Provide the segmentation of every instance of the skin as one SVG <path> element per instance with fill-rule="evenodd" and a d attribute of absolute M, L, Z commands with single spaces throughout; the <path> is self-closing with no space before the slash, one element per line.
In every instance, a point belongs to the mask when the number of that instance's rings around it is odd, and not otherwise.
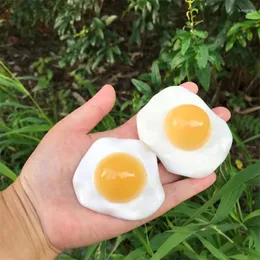
<path fill-rule="evenodd" d="M 136 118 L 134 117 L 121 126 L 113 130 L 92 134 L 88 134 L 102 119 L 112 108 L 115 102 L 115 92 L 112 86 L 106 84 L 94 97 L 55 125 L 46 135 L 26 163 L 20 176 L 21 184 L 29 198 L 35 208 L 40 220 L 44 231 L 53 246 L 61 250 L 90 245 L 114 237 L 131 230 L 163 214 L 180 203 L 184 201 L 206 189 L 213 184 L 216 178 L 215 173 L 201 179 L 194 179 L 190 178 L 182 179 L 180 176 L 167 172 L 159 162 L 160 176 L 165 191 L 166 197 L 164 202 L 160 209 L 152 216 L 146 219 L 139 221 L 128 221 L 119 219 L 92 211 L 80 205 L 75 195 L 72 184 L 72 179 L 75 171 L 82 157 L 87 151 L 94 141 L 102 137 L 110 137 L 138 139 L 136 124 Z M 225 108 L 219 107 L 212 110 L 225 121 L 230 120 L 230 112 Z M 189 82 L 182 85 L 186 88 L 195 93 L 199 92 L 196 84 Z"/>

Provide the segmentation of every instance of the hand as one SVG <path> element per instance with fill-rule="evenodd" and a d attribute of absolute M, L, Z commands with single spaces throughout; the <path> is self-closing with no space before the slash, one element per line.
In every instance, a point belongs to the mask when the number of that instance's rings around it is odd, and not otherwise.
<path fill-rule="evenodd" d="M 165 201 L 161 207 L 153 216 L 141 221 L 128 221 L 119 219 L 92 211 L 80 205 L 75 195 L 72 184 L 72 179 L 77 166 L 83 156 L 95 140 L 105 137 L 131 138 L 138 139 L 135 116 L 121 126 L 113 130 L 100 133 L 88 134 L 96 125 L 112 108 L 115 102 L 115 94 L 114 90 L 111 86 L 106 85 L 90 100 L 85 104 L 70 114 L 54 126 L 43 139 L 37 148 L 27 161 L 18 180 L 21 182 L 22 186 L 36 210 L 44 231 L 53 246 L 61 250 L 65 249 L 90 245 L 100 241 L 112 238 L 137 227 L 163 214 L 180 203 L 204 190 L 214 183 L 216 177 L 214 173 L 207 177 L 200 179 L 195 179 L 189 178 L 181 180 L 180 176 L 172 174 L 166 171 L 162 164 L 159 164 L 160 176 L 166 195 Z M 230 119 L 230 112 L 225 108 L 219 107 L 212 110 L 218 115 L 226 121 Z M 198 88 L 194 83 L 186 83 L 182 86 L 197 94 Z"/>

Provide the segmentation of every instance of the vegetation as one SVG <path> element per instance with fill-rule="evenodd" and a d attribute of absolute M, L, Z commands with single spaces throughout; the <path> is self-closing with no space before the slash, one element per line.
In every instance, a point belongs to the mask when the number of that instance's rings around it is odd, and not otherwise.
<path fill-rule="evenodd" d="M 115 108 L 94 130 L 101 131 L 113 128 L 121 124 L 135 113 L 157 92 L 167 86 L 191 80 L 201 86 L 200 94 L 210 106 L 225 105 L 231 110 L 233 116 L 230 125 L 234 138 L 233 149 L 225 162 L 218 170 L 216 183 L 206 191 L 174 208 L 165 215 L 140 228 L 111 240 L 84 248 L 69 250 L 58 257 L 59 260 L 70 259 L 88 260 L 123 259 L 239 259 L 260 259 L 260 156 L 260 54 L 259 50 L 260 32 L 260 5 L 258 0 L 132 0 L 125 1 L 81 0 L 9 0 L 5 0 L 0 8 L 0 92 L 0 190 L 4 189 L 14 181 L 26 160 L 45 134 L 56 122 L 94 94 L 103 83 L 111 83 L 115 86 L 118 96 Z"/>

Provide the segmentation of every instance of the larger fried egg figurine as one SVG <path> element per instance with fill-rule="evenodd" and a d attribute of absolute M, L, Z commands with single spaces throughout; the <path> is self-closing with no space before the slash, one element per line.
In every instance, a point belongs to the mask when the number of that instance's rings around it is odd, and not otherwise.
<path fill-rule="evenodd" d="M 165 196 L 163 188 L 160 180 L 156 154 L 140 140 L 128 139 L 106 138 L 102 138 L 93 143 L 93 144 L 81 160 L 77 168 L 73 178 L 73 186 L 77 197 L 81 205 L 97 212 L 128 220 L 136 220 L 143 219 L 150 216 L 159 209 L 164 200 Z"/>
<path fill-rule="evenodd" d="M 215 114 L 199 96 L 180 86 L 172 86 L 164 89 L 153 97 L 137 114 L 137 126 L 139 138 L 152 149 L 168 171 L 177 174 L 189 177 L 197 178 L 201 178 L 211 174 L 224 161 L 230 150 L 232 142 L 232 135 L 227 123 Z"/>

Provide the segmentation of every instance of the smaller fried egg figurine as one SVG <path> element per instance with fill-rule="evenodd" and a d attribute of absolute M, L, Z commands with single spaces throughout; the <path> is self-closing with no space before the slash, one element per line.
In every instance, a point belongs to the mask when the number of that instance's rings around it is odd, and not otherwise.
<path fill-rule="evenodd" d="M 163 188 L 160 180 L 156 155 L 144 143 L 139 140 L 130 139 L 102 138 L 95 141 L 80 162 L 73 177 L 73 186 L 77 197 L 81 205 L 97 212 L 128 220 L 139 220 L 150 216 L 159 209 L 164 200 L 165 196 Z"/>
<path fill-rule="evenodd" d="M 232 135 L 227 123 L 215 114 L 199 96 L 180 86 L 172 86 L 164 89 L 153 97 L 137 114 L 137 125 L 139 138 L 153 150 L 162 163 L 169 172 L 189 177 L 197 178 L 201 178 L 213 173 L 225 159 L 229 152 L 232 142 Z"/>

